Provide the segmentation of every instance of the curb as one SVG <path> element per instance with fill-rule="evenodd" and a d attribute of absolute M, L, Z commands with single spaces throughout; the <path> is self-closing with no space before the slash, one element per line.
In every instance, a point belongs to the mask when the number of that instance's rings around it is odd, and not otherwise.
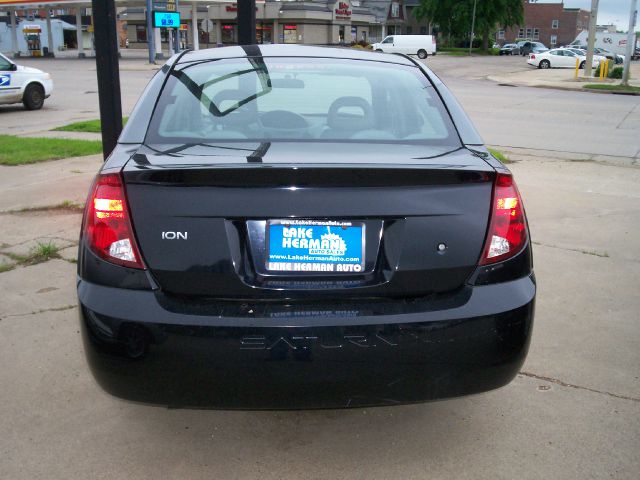
<path fill-rule="evenodd" d="M 500 86 L 519 87 L 539 88 L 565 91 L 582 92 L 601 94 L 612 94 L 632 96 L 640 96 L 640 92 L 629 92 L 608 90 L 592 89 L 582 87 L 576 88 L 561 86 L 538 84 L 525 84 L 517 82 L 510 82 L 502 80 L 498 80 L 487 75 L 486 77 L 484 77 Z"/>

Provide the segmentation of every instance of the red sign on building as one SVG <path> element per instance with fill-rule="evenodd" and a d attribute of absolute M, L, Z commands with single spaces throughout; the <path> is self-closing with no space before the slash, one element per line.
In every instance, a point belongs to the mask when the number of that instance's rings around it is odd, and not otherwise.
<path fill-rule="evenodd" d="M 335 11 L 336 19 L 350 19 L 351 17 L 352 12 L 350 9 L 350 7 L 349 3 L 345 2 L 339 2 Z"/>

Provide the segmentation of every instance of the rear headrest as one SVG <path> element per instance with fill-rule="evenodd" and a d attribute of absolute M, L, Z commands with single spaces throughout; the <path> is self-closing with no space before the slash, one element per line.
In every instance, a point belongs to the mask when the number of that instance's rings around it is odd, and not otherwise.
<path fill-rule="evenodd" d="M 327 115 L 327 124 L 331 129 L 342 130 L 362 130 L 372 128 L 374 124 L 373 111 L 372 107 L 367 101 L 360 97 L 350 96 L 337 98 L 331 105 Z M 347 108 L 352 109 L 359 109 L 362 113 L 357 113 L 340 111 Z"/>
<path fill-rule="evenodd" d="M 221 111 L 226 111 L 235 104 L 247 98 L 248 94 L 238 90 L 229 89 L 218 92 L 212 99 L 213 104 Z M 255 119 L 255 102 L 252 106 L 251 102 L 244 105 L 222 117 L 219 121 L 228 124 L 239 125 L 243 125 Z"/>

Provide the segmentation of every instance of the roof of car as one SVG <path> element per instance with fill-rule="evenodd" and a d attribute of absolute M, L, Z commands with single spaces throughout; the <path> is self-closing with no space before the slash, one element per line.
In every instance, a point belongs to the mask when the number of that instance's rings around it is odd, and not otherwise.
<path fill-rule="evenodd" d="M 409 58 L 399 55 L 348 48 L 293 45 L 272 44 L 267 45 L 233 46 L 190 51 L 181 56 L 176 63 L 182 63 L 225 58 L 260 57 L 290 57 L 321 58 L 350 59 L 375 61 L 415 66 L 414 62 Z"/>

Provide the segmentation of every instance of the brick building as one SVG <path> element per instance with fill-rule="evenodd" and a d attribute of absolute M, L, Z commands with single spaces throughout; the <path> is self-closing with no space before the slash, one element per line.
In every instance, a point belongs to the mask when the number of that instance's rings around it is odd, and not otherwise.
<path fill-rule="evenodd" d="M 553 3 L 538 3 L 532 0 L 524 0 L 524 20 L 523 25 L 501 30 L 496 35 L 496 40 L 498 44 L 511 43 L 517 40 L 533 40 L 541 42 L 550 48 L 567 44 L 573 41 L 580 32 L 588 27 L 590 11 L 576 8 L 565 8 L 563 2 Z"/>

